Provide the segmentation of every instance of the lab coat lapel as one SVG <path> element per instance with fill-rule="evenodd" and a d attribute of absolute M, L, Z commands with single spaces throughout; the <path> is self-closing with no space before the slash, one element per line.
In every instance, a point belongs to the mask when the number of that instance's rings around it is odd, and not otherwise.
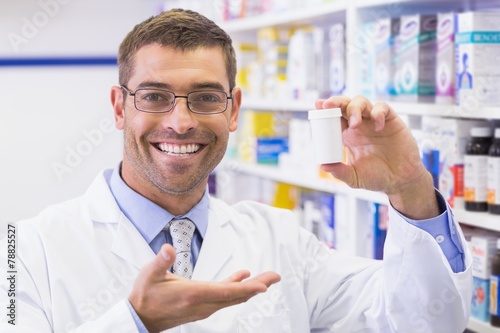
<path fill-rule="evenodd" d="M 154 253 L 147 243 L 137 230 L 121 211 L 114 198 L 105 179 L 105 174 L 104 172 L 96 178 L 87 191 L 85 195 L 89 210 L 89 214 L 93 223 L 105 224 L 109 233 L 109 240 L 112 244 L 111 251 L 126 261 L 132 264 L 139 269 L 146 263 L 154 258 Z"/>
<path fill-rule="evenodd" d="M 234 254 L 235 243 L 238 242 L 238 235 L 234 232 L 230 222 L 231 218 L 222 205 L 211 197 L 209 207 L 209 216 L 207 229 L 196 265 L 193 272 L 192 280 L 199 280 L 210 281 L 214 279 L 219 271 L 224 267 L 227 271 L 232 272 L 233 267 L 227 267 L 227 262 Z M 220 277 L 217 279 L 229 277 L 231 275 Z"/>
<path fill-rule="evenodd" d="M 132 263 L 136 268 L 140 269 L 148 262 L 154 259 L 155 254 L 154 253 L 149 245 L 138 231 L 128 219 L 122 214 L 116 232 L 111 251 L 126 261 Z"/>

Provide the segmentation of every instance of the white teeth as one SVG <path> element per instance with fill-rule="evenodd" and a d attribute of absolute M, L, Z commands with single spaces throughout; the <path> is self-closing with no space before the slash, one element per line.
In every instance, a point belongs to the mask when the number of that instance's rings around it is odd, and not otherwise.
<path fill-rule="evenodd" d="M 197 152 L 200 148 L 200 146 L 196 144 L 180 145 L 175 145 L 163 143 L 160 143 L 156 146 L 162 151 L 171 154 L 181 154 L 183 155 Z"/>

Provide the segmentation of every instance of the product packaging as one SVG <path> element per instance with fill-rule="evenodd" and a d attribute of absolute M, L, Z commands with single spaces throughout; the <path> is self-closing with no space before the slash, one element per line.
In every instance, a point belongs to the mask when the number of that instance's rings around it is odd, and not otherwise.
<path fill-rule="evenodd" d="M 455 25 L 455 13 L 439 13 L 437 17 L 437 50 L 436 77 L 436 103 L 445 104 L 453 104 L 455 88 L 454 84 L 455 70 L 454 66 L 455 60 L 455 47 L 454 43 Z"/>
<path fill-rule="evenodd" d="M 396 83 L 398 94 L 397 101 L 415 102 L 419 101 L 428 102 L 433 102 L 435 95 L 436 41 L 436 33 L 437 19 L 436 15 L 406 15 L 401 17 L 400 32 L 400 45 L 398 51 L 398 62 Z"/>
<path fill-rule="evenodd" d="M 498 54 L 500 54 L 500 12 L 467 12 L 457 14 L 456 45 L 456 60 L 455 64 L 456 72 L 456 102 L 461 106 L 464 111 L 473 113 L 479 106 L 500 105 L 500 68 L 498 65 Z"/>
<path fill-rule="evenodd" d="M 473 296 L 471 307 L 471 316 L 484 322 L 488 322 L 490 317 L 489 314 L 489 305 L 491 264 L 491 260 L 496 252 L 496 238 L 485 236 L 472 236 L 471 242 L 472 246 L 471 250 L 472 254 Z"/>

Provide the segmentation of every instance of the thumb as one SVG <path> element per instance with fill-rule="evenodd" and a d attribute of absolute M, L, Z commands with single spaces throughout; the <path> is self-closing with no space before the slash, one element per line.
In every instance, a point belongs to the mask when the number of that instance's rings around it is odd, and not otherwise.
<path fill-rule="evenodd" d="M 331 173 L 334 177 L 343 182 L 347 184 L 348 186 L 356 188 L 358 186 L 358 182 L 356 177 L 356 173 L 351 165 L 347 165 L 343 163 L 332 163 L 330 164 L 322 164 L 321 167 L 323 171 Z"/>
<path fill-rule="evenodd" d="M 162 279 L 165 277 L 166 273 L 172 266 L 174 262 L 176 257 L 176 253 L 174 248 L 169 244 L 164 244 L 158 253 L 155 258 L 151 263 L 150 271 L 153 278 L 157 278 Z"/>

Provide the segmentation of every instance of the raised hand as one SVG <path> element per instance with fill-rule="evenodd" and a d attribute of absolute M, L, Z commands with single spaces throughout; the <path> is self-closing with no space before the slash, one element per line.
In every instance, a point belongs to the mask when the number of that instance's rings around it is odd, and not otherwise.
<path fill-rule="evenodd" d="M 322 165 L 323 169 L 354 188 L 362 188 L 387 193 L 392 206 L 408 217 L 415 219 L 423 219 L 437 216 L 439 211 L 435 195 L 431 176 L 427 171 L 421 161 L 418 147 L 409 129 L 388 104 L 383 102 L 372 103 L 364 97 L 359 96 L 352 99 L 342 96 L 316 101 L 316 108 L 320 109 L 325 108 L 340 107 L 342 111 L 343 142 L 348 152 L 348 159 L 347 164 L 338 163 Z"/>

